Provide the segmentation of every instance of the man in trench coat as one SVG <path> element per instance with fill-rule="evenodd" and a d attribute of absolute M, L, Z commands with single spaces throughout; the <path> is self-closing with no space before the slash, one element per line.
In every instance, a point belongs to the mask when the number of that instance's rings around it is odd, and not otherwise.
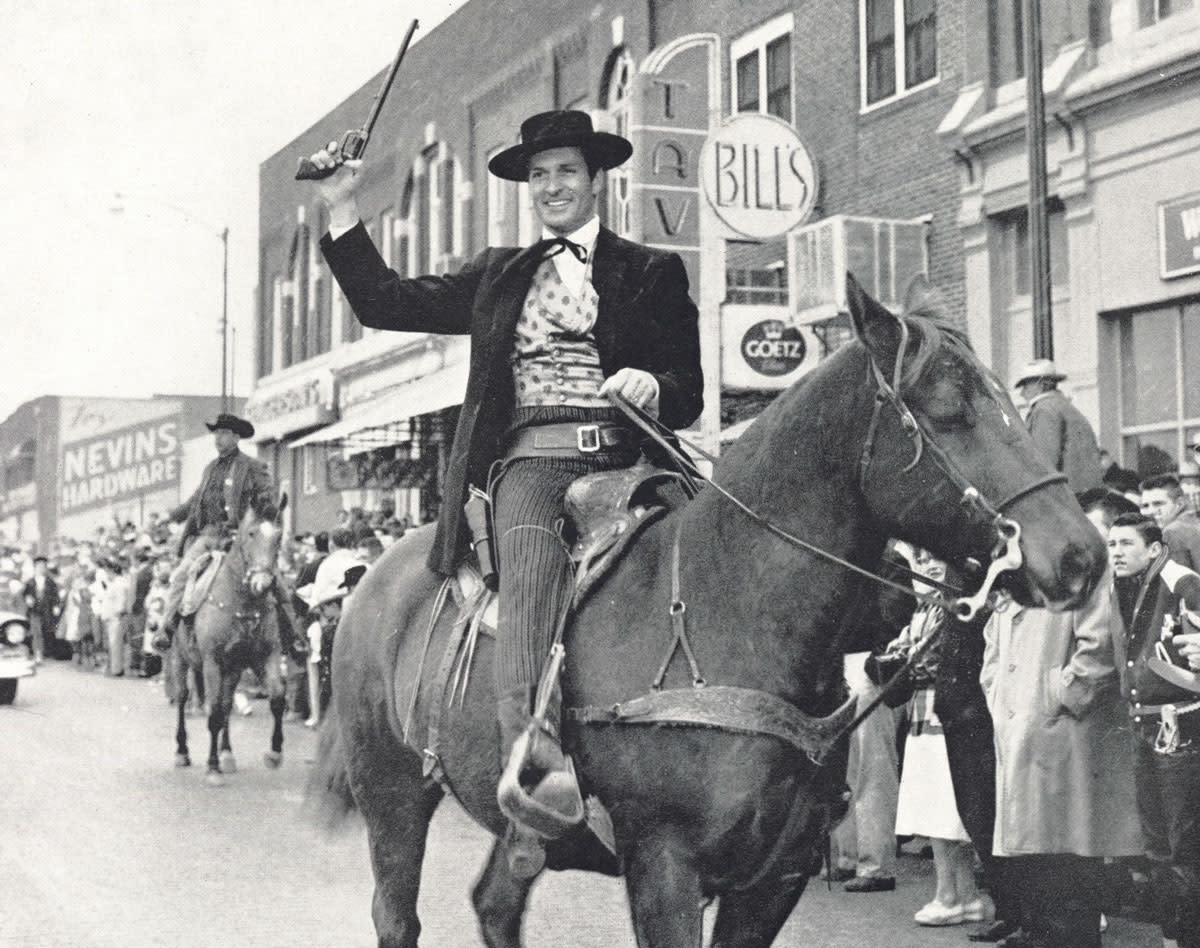
<path fill-rule="evenodd" d="M 1019 905 L 1021 933 L 1010 937 L 1014 944 L 1076 948 L 1099 948 L 1103 857 L 1140 856 L 1143 852 L 1130 750 L 1131 727 L 1121 693 L 1114 649 L 1123 635 L 1121 616 L 1111 603 L 1111 575 L 1079 609 L 1063 613 L 1012 605 L 994 614 L 985 629 L 985 654 L 981 680 L 993 720 L 996 757 L 996 811 L 993 846 L 1004 889 Z M 1101 490 L 1091 496 L 1101 498 L 1084 511 L 1103 534 L 1121 508 Z"/>

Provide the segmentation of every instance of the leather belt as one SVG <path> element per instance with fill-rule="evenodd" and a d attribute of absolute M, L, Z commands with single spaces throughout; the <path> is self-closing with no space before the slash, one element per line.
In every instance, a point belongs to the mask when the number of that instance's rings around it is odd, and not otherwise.
<path fill-rule="evenodd" d="M 599 424 L 554 423 L 532 426 L 520 429 L 510 438 L 505 454 L 506 458 L 547 456 L 556 457 L 586 456 L 610 449 L 632 447 L 636 441 L 633 432 L 623 426 L 605 423 Z"/>
<path fill-rule="evenodd" d="M 1158 717 L 1167 709 L 1172 709 L 1167 713 L 1186 714 L 1200 709 L 1200 701 L 1193 701 L 1174 704 L 1148 705 L 1129 705 L 1129 717 L 1139 718 L 1144 717 Z"/>

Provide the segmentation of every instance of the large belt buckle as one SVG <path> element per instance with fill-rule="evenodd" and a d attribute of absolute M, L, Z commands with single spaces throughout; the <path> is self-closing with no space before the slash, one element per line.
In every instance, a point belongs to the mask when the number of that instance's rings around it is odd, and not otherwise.
<path fill-rule="evenodd" d="M 595 453 L 601 450 L 600 428 L 597 424 L 579 426 L 576 430 L 577 446 L 580 453 Z"/>

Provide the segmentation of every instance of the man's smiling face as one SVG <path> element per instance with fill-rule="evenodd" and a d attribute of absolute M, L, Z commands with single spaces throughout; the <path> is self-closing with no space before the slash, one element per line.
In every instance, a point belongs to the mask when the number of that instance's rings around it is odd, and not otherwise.
<path fill-rule="evenodd" d="M 556 235 L 565 236 L 575 231 L 595 215 L 597 198 L 601 185 L 600 173 L 590 178 L 582 150 L 574 146 L 549 149 L 536 154 L 530 159 L 529 172 L 530 196 L 535 213 L 546 228 Z"/>

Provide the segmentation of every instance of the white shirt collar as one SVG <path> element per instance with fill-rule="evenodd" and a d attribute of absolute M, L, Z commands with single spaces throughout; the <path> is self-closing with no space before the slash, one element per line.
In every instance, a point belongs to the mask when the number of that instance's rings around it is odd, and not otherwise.
<path fill-rule="evenodd" d="M 582 246 L 587 252 L 586 263 L 580 262 L 574 253 L 564 251 L 556 254 L 551 258 L 562 282 L 577 299 L 585 284 L 590 283 L 595 245 L 598 237 L 600 224 L 598 216 L 594 216 L 569 235 L 563 235 L 569 240 Z M 558 236 L 544 228 L 542 238 L 549 239 Z"/>
<path fill-rule="evenodd" d="M 588 252 L 588 259 L 590 260 L 599 233 L 600 223 L 598 216 L 594 216 L 571 234 L 564 235 L 567 239 L 584 247 Z M 542 239 L 551 239 L 558 235 L 554 234 L 548 228 L 543 228 Z"/>

